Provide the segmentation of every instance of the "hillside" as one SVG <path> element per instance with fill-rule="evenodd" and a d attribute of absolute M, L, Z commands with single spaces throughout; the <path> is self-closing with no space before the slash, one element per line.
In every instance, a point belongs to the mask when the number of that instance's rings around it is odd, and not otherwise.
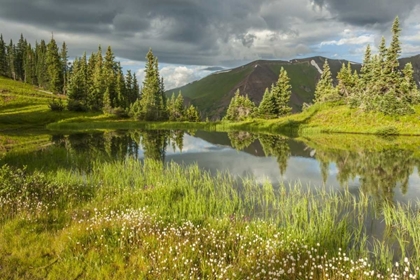
<path fill-rule="evenodd" d="M 295 59 L 288 61 L 278 61 L 260 60 L 229 70 L 217 72 L 206 77 L 200 80 L 175 89 L 169 90 L 168 94 L 181 90 L 182 94 L 187 101 L 197 106 L 204 116 L 214 120 L 220 119 L 224 116 L 227 107 L 236 90 L 239 88 L 242 94 L 247 94 L 257 104 L 259 104 L 266 88 L 277 81 L 280 68 L 284 67 L 288 74 L 291 80 L 292 90 L 292 95 L 290 103 L 294 112 L 301 112 L 302 104 L 311 102 L 313 98 L 316 84 L 320 76 L 320 71 L 322 68 L 326 58 L 320 56 L 302 59 Z M 400 64 L 402 68 L 406 63 L 411 62 L 415 70 L 415 79 L 420 82 L 420 55 L 417 56 L 400 59 Z M 333 76 L 335 78 L 343 63 L 347 64 L 348 61 L 342 60 L 328 59 Z M 362 65 L 357 63 L 352 63 L 352 68 L 359 71 Z"/>
<path fill-rule="evenodd" d="M 49 104 L 53 99 L 61 99 L 66 103 L 66 96 L 55 95 L 34 86 L 6 78 L 0 76 L 0 131 L 11 130 L 19 130 L 23 128 L 44 127 L 46 124 L 81 115 L 81 113 L 76 113 L 67 111 L 59 112 L 50 111 Z M 97 115 L 97 113 L 82 113 L 86 116 L 92 116 Z"/>

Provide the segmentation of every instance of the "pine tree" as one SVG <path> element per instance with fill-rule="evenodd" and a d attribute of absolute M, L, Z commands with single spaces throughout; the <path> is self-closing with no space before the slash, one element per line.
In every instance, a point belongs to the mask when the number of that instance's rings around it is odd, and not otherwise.
<path fill-rule="evenodd" d="M 16 75 L 15 64 L 16 66 L 15 59 L 16 52 L 15 51 L 15 47 L 12 40 L 10 40 L 10 42 L 8 46 L 7 47 L 7 65 L 9 66 L 8 69 L 7 74 L 6 76 L 15 80 L 16 80 Z"/>
<path fill-rule="evenodd" d="M 235 121 L 242 121 L 246 119 L 250 118 L 254 116 L 257 109 L 254 103 L 250 100 L 248 96 L 241 96 L 240 93 L 239 88 L 235 93 L 234 97 L 233 97 L 227 110 L 227 112 L 224 118 L 224 120 Z"/>
<path fill-rule="evenodd" d="M 400 55 L 401 51 L 401 48 L 399 39 L 399 35 L 401 31 L 399 24 L 399 20 L 398 15 L 393 22 L 392 31 L 393 36 L 392 39 L 387 55 L 387 73 L 393 73 L 398 71 L 399 64 L 398 59 Z"/>
<path fill-rule="evenodd" d="M 35 53 L 30 44 L 27 45 L 27 50 L 25 51 L 24 64 L 24 80 L 26 83 L 33 84 L 37 84 L 36 71 L 36 66 Z"/>
<path fill-rule="evenodd" d="M 146 57 L 147 60 L 145 70 L 146 75 L 143 84 L 140 101 L 141 105 L 141 110 L 142 112 L 140 116 L 141 119 L 154 121 L 167 119 L 166 104 L 163 89 L 163 83 L 159 76 L 158 65 L 158 60 L 153 54 L 152 50 L 150 49 Z"/>
<path fill-rule="evenodd" d="M 258 109 L 258 113 L 259 117 L 266 119 L 271 119 L 276 117 L 276 102 L 274 97 L 267 87 L 266 89 L 261 102 L 259 105 Z"/>
<path fill-rule="evenodd" d="M 372 79 L 372 57 L 370 45 L 368 45 L 366 49 L 364 58 L 362 66 L 360 71 L 362 80 L 365 84 L 369 83 Z"/>
<path fill-rule="evenodd" d="M 48 80 L 49 84 L 48 88 L 51 92 L 56 93 L 62 93 L 63 85 L 63 74 L 62 63 L 60 60 L 59 50 L 56 42 L 52 36 L 50 43 L 47 46 L 46 60 L 48 76 Z"/>
<path fill-rule="evenodd" d="M 87 106 L 88 93 L 89 89 L 88 90 L 87 75 L 87 65 L 86 52 L 81 59 L 75 59 L 73 64 L 73 68 L 68 90 L 68 109 L 71 111 L 86 111 L 88 107 Z"/>
<path fill-rule="evenodd" d="M 328 101 L 335 101 L 339 99 L 339 97 L 337 93 L 335 87 L 334 89 L 331 73 L 330 68 L 327 60 L 326 59 L 323 68 L 323 72 L 319 81 L 317 84 L 315 92 L 315 103 L 320 103 Z"/>
<path fill-rule="evenodd" d="M 63 81 L 63 86 L 62 93 L 66 95 L 67 91 L 68 78 L 69 74 L 68 61 L 68 53 L 67 46 L 65 42 L 63 42 L 61 50 L 60 59 L 61 60 L 63 77 L 62 79 Z"/>
<path fill-rule="evenodd" d="M 24 63 L 25 55 L 27 48 L 27 43 L 23 36 L 23 34 L 21 34 L 20 38 L 17 45 L 15 49 L 15 58 L 14 60 L 15 64 L 14 68 L 15 68 L 16 75 L 16 79 L 22 81 L 26 80 L 25 79 L 24 70 Z"/>
<path fill-rule="evenodd" d="M 200 118 L 200 116 L 196 108 L 192 105 L 191 105 L 185 110 L 186 120 L 187 120 L 191 122 L 199 122 Z"/>
<path fill-rule="evenodd" d="M 6 76 L 8 71 L 7 69 L 8 69 L 7 59 L 6 46 L 5 42 L 4 42 L 2 34 L 0 34 L 0 76 Z"/>
<path fill-rule="evenodd" d="M 352 71 L 350 62 L 349 61 L 347 66 L 343 63 L 340 71 L 337 75 L 338 82 L 338 86 L 337 87 L 339 95 L 345 98 L 349 98 L 352 94 L 353 90 L 354 89 L 356 85 L 355 81 L 355 77 Z M 357 76 L 357 71 L 356 74 Z"/>
<path fill-rule="evenodd" d="M 36 73 L 38 85 L 40 87 L 47 88 L 49 79 L 48 76 L 47 65 L 46 60 L 47 48 L 46 44 L 44 40 L 41 40 L 40 44 L 36 44 L 35 53 L 36 57 Z"/>
<path fill-rule="evenodd" d="M 278 79 L 277 83 L 274 88 L 275 90 L 272 95 L 276 98 L 277 112 L 277 117 L 285 116 L 286 115 L 290 114 L 290 113 L 292 109 L 289 105 L 291 94 L 291 89 L 290 80 L 285 69 L 282 67 L 280 71 L 279 79 Z"/>

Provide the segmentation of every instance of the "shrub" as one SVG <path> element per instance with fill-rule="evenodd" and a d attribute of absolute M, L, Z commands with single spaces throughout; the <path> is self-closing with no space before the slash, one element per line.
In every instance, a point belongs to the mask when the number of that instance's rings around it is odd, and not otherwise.
<path fill-rule="evenodd" d="M 58 102 L 54 97 L 53 99 L 49 104 L 49 108 L 53 111 L 62 111 L 66 108 L 65 107 L 63 103 L 62 99 L 58 99 Z"/>

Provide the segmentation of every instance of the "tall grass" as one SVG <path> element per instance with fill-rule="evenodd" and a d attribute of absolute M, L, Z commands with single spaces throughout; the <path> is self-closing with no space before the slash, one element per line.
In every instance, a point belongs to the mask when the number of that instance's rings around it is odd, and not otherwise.
<path fill-rule="evenodd" d="M 0 264 L 3 277 L 10 279 L 61 279 L 65 278 L 106 279 L 299 279 L 369 279 L 401 277 L 417 277 L 420 263 L 418 242 L 420 226 L 411 206 L 385 206 L 379 211 L 367 196 L 355 197 L 345 190 L 341 192 L 329 192 L 324 188 L 311 190 L 300 185 L 274 187 L 268 182 L 260 185 L 250 178 L 239 180 L 221 172 L 214 177 L 195 166 L 165 165 L 152 161 L 141 163 L 131 158 L 120 162 L 94 164 L 91 172 L 62 170 L 52 173 L 32 173 L 3 166 L 0 170 Z M 382 237 L 372 237 L 364 227 L 365 223 L 376 219 L 384 219 L 385 227 L 391 229 Z"/>

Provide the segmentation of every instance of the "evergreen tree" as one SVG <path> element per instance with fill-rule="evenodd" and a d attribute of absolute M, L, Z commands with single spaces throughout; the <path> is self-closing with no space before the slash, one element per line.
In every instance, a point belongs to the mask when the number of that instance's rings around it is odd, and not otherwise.
<path fill-rule="evenodd" d="M 2 34 L 0 34 L 0 76 L 6 76 L 8 71 L 7 69 L 8 69 L 7 59 L 6 46 L 5 42 L 4 42 Z"/>
<path fill-rule="evenodd" d="M 350 61 L 347 66 L 343 63 L 340 71 L 337 75 L 338 82 L 338 86 L 337 87 L 339 95 L 345 98 L 349 98 L 352 94 L 353 90 L 356 86 L 355 76 L 352 72 Z M 356 74 L 357 76 L 357 72 L 355 72 Z"/>
<path fill-rule="evenodd" d="M 399 39 L 399 35 L 401 31 L 399 24 L 399 19 L 400 18 L 396 17 L 393 23 L 392 30 L 392 35 L 393 33 L 392 39 L 387 55 L 387 65 L 386 69 L 388 74 L 391 73 L 396 73 L 398 70 L 399 64 L 398 59 L 400 55 L 401 51 L 401 48 Z"/>
<path fill-rule="evenodd" d="M 69 75 L 68 60 L 68 53 L 67 46 L 65 42 L 63 42 L 61 50 L 60 58 L 62 67 L 62 71 L 63 77 L 62 76 L 63 84 L 62 94 L 67 94 L 67 87 Z"/>
<path fill-rule="evenodd" d="M 369 83 L 372 79 L 372 64 L 371 49 L 369 44 L 366 49 L 364 58 L 362 66 L 360 71 L 362 80 L 365 84 Z"/>
<path fill-rule="evenodd" d="M 88 107 L 87 106 L 88 93 L 87 70 L 87 65 L 86 52 L 81 59 L 75 59 L 73 66 L 73 70 L 71 78 L 69 83 L 68 94 L 68 109 L 71 111 L 86 111 Z"/>
<path fill-rule="evenodd" d="M 25 51 L 24 66 L 24 80 L 26 83 L 33 84 L 37 84 L 36 69 L 36 64 L 35 53 L 30 44 L 27 45 L 27 50 Z"/>
<path fill-rule="evenodd" d="M 191 122 L 198 122 L 200 121 L 200 117 L 199 113 L 196 108 L 192 105 L 190 105 L 185 111 L 185 116 L 186 120 L 190 121 Z"/>
<path fill-rule="evenodd" d="M 16 53 L 15 51 L 15 47 L 12 40 L 10 40 L 10 42 L 7 48 L 7 65 L 9 66 L 8 69 L 7 74 L 6 76 L 15 80 L 16 80 L 17 76 L 16 75 L 15 65 L 16 67 L 15 58 Z"/>
<path fill-rule="evenodd" d="M 291 95 L 291 89 L 290 80 L 285 69 L 282 67 L 280 71 L 279 78 L 276 84 L 272 89 L 272 93 L 276 100 L 277 110 L 277 117 L 279 117 L 284 116 L 290 114 L 290 113 L 292 109 L 289 105 L 289 103 Z"/>
<path fill-rule="evenodd" d="M 16 74 L 16 79 L 22 81 L 26 80 L 25 79 L 24 70 L 24 63 L 25 55 L 27 48 L 27 43 L 23 36 L 23 34 L 21 34 L 20 38 L 17 45 L 15 49 L 15 58 L 14 60 L 15 66 L 14 66 Z"/>
<path fill-rule="evenodd" d="M 41 40 L 40 44 L 36 44 L 35 53 L 36 57 L 36 73 L 38 85 L 39 87 L 48 88 L 48 83 L 49 79 L 48 75 L 46 59 L 47 55 L 47 48 L 46 44 L 44 40 Z"/>
<path fill-rule="evenodd" d="M 263 98 L 258 108 L 258 115 L 263 118 L 267 119 L 271 119 L 276 117 L 276 102 L 274 97 L 267 87 L 264 93 Z"/>
<path fill-rule="evenodd" d="M 248 118 L 249 118 L 253 117 L 257 109 L 254 103 L 249 99 L 247 95 L 245 96 L 241 96 L 240 93 L 239 88 L 235 93 L 234 97 L 233 97 L 227 110 L 227 112 L 224 118 L 224 120 L 235 121 L 242 121 Z"/>
<path fill-rule="evenodd" d="M 48 88 L 51 92 L 56 93 L 62 93 L 63 87 L 63 78 L 62 63 L 60 60 L 59 50 L 55 40 L 52 36 L 50 43 L 47 46 L 46 60 L 48 76 L 48 84 L 49 84 Z"/>
<path fill-rule="evenodd" d="M 339 97 L 336 90 L 333 85 L 333 82 L 329 65 L 327 60 L 325 60 L 321 77 L 317 84 L 315 92 L 315 103 L 320 103 L 328 101 L 335 101 L 339 99 Z"/>
<path fill-rule="evenodd" d="M 152 50 L 150 49 L 146 57 L 147 60 L 145 70 L 146 75 L 143 84 L 140 101 L 141 113 L 139 117 L 141 119 L 154 121 L 167 119 L 166 104 L 163 90 L 163 85 L 162 81 L 159 76 L 158 65 L 158 60 L 153 54 Z"/>

